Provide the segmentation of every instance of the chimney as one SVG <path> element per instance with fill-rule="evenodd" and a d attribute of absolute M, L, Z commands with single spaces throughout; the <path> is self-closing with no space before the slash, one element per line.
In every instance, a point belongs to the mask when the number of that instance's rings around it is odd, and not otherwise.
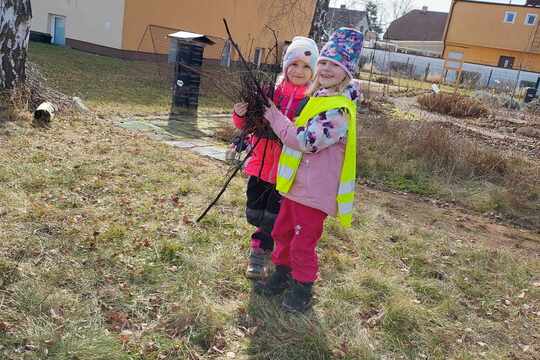
<path fill-rule="evenodd" d="M 428 6 L 424 5 L 422 8 L 422 12 L 427 13 L 428 9 Z"/>
<path fill-rule="evenodd" d="M 340 7 L 342 9 L 346 9 L 346 4 L 341 4 Z"/>

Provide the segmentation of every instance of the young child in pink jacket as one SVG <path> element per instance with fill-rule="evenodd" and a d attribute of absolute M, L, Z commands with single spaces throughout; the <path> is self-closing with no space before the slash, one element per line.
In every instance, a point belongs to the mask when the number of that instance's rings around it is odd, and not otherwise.
<path fill-rule="evenodd" d="M 284 197 L 272 234 L 277 245 L 271 257 L 276 269 L 267 282 L 256 282 L 255 291 L 266 296 L 278 295 L 289 289 L 282 303 L 284 310 L 303 312 L 310 308 L 312 295 L 312 286 L 317 277 L 318 265 L 316 246 L 322 234 L 324 222 L 328 215 L 336 216 L 344 226 L 350 226 L 352 218 L 356 170 L 356 102 L 359 96 L 358 83 L 352 79 L 357 69 L 363 42 L 362 33 L 350 28 L 339 28 L 321 51 L 317 66 L 316 77 L 310 91 L 311 97 L 294 122 L 290 122 L 274 105 L 268 108 L 264 116 L 283 143 L 283 149 L 278 168 L 277 187 Z"/>
<path fill-rule="evenodd" d="M 279 211 L 281 196 L 275 189 L 276 176 L 278 163 L 281 152 L 281 143 L 276 139 L 261 138 L 254 150 L 251 157 L 245 167 L 245 173 L 250 176 L 248 181 L 246 215 L 248 223 L 258 227 L 251 237 L 251 248 L 248 265 L 246 271 L 246 277 L 253 279 L 265 278 L 268 259 L 274 247 L 274 243 L 271 234 L 275 220 Z M 295 37 L 284 55 L 283 62 L 283 74 L 282 79 L 276 87 L 273 98 L 276 108 L 289 123 L 295 117 L 300 103 L 306 98 L 306 92 L 315 72 L 315 68 L 319 53 L 316 43 L 311 39 L 303 37 Z M 233 123 L 237 128 L 242 129 L 245 125 L 245 116 L 247 109 L 247 104 L 243 103 L 234 104 Z M 259 139 L 255 136 L 250 137 L 250 142 L 253 147 Z"/>

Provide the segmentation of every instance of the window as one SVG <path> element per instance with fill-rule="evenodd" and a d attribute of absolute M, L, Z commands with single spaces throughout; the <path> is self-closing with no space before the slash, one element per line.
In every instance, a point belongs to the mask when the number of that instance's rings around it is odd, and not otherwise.
<path fill-rule="evenodd" d="M 537 17 L 537 15 L 535 14 L 527 14 L 525 20 L 524 24 L 529 26 L 533 26 L 536 25 Z"/>
<path fill-rule="evenodd" d="M 264 49 L 260 48 L 256 48 L 255 50 L 254 57 L 254 64 L 255 64 L 257 68 L 259 68 L 262 61 L 263 56 L 264 52 Z"/>
<path fill-rule="evenodd" d="M 516 12 L 512 12 L 509 11 L 505 12 L 504 22 L 507 23 L 511 23 L 511 24 L 515 23 L 515 21 L 517 17 L 517 13 Z"/>
<path fill-rule="evenodd" d="M 513 68 L 513 66 L 515 59 L 514 57 L 502 56 L 501 56 L 499 60 L 498 66 L 504 68 L 509 68 L 509 69 Z"/>
<path fill-rule="evenodd" d="M 221 64 L 222 65 L 229 67 L 230 67 L 231 61 L 232 45 L 229 40 L 226 40 L 224 46 L 222 55 Z"/>

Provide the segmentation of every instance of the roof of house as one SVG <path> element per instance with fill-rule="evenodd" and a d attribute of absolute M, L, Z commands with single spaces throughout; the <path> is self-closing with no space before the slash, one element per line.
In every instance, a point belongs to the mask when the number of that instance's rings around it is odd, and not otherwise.
<path fill-rule="evenodd" d="M 206 35 L 194 33 L 184 31 L 180 31 L 168 35 L 168 37 L 173 38 L 175 38 L 181 40 L 192 41 L 192 40 L 200 42 L 211 45 L 215 44 L 215 42 L 208 38 Z"/>
<path fill-rule="evenodd" d="M 339 8 L 330 7 L 326 17 L 326 19 L 329 25 L 333 30 L 342 27 L 347 27 L 356 26 L 365 18 L 367 18 L 367 12 L 358 10 L 348 9 L 343 6 Z"/>
<path fill-rule="evenodd" d="M 448 15 L 448 13 L 423 10 L 413 10 L 392 22 L 384 35 L 384 39 L 408 41 L 443 41 L 444 31 Z"/>

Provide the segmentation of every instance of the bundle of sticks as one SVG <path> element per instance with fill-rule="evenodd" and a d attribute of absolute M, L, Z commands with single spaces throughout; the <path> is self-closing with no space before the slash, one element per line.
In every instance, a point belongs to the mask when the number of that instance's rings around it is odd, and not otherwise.
<path fill-rule="evenodd" d="M 277 137 L 267 122 L 264 118 L 264 113 L 266 108 L 273 97 L 275 86 L 276 76 L 260 71 L 252 71 L 255 80 L 246 72 L 242 73 L 240 77 L 239 99 L 249 105 L 245 117 L 245 124 L 244 132 L 247 134 L 252 134 L 260 138 L 277 139 Z M 259 93 L 259 87 L 263 91 L 263 95 Z"/>
<path fill-rule="evenodd" d="M 227 21 L 223 19 L 224 24 L 228 35 L 228 39 L 237 52 L 245 70 L 241 75 L 240 93 L 239 94 L 242 101 L 248 103 L 248 108 L 246 116 L 246 125 L 244 131 L 245 134 L 253 134 L 262 138 L 277 138 L 268 124 L 264 119 L 264 113 L 266 108 L 272 101 L 277 78 L 277 71 L 269 75 L 261 71 L 256 71 L 248 64 L 236 42 L 233 39 Z M 276 32 L 269 28 L 274 34 L 275 41 L 276 67 L 278 64 L 278 42 Z"/>
<path fill-rule="evenodd" d="M 224 24 L 230 41 L 238 54 L 245 70 L 240 77 L 240 85 L 238 89 L 238 95 L 241 101 L 247 103 L 248 107 L 246 115 L 246 124 L 241 135 L 242 138 L 248 135 L 256 135 L 258 138 L 242 161 L 238 163 L 215 198 L 197 219 L 196 222 L 200 222 L 217 202 L 228 186 L 234 177 L 243 166 L 259 143 L 262 138 L 277 138 L 264 118 L 264 114 L 266 107 L 270 105 L 274 95 L 275 86 L 277 78 L 277 70 L 270 75 L 260 71 L 254 71 L 253 67 L 248 64 L 242 54 L 238 46 L 233 40 L 226 20 L 223 19 Z M 276 54 L 276 68 L 278 65 L 278 46 L 277 37 L 274 31 L 273 31 L 276 42 L 275 46 Z M 219 83 L 215 82 L 221 90 L 222 88 Z M 265 151 L 268 144 L 266 141 Z"/>

